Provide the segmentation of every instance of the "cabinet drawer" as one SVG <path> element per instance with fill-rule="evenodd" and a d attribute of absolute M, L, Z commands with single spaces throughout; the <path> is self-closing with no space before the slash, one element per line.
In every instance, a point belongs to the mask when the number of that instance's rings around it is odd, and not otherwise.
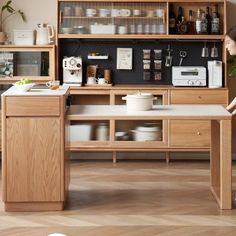
<path fill-rule="evenodd" d="M 6 110 L 6 116 L 59 116 L 60 114 L 60 98 L 58 97 L 32 97 L 34 96 L 30 97 L 29 96 L 25 97 L 19 97 L 15 96 L 17 97 L 6 97 L 6 101 L 7 105 Z"/>
<path fill-rule="evenodd" d="M 172 120 L 174 121 L 170 121 L 170 144 L 171 146 L 192 147 L 210 147 L 210 123 L 209 121 L 189 120 Z"/>
<path fill-rule="evenodd" d="M 172 90 L 170 94 L 170 104 L 219 104 L 226 105 L 227 103 L 227 94 L 228 94 L 227 90 L 179 90 Z"/>

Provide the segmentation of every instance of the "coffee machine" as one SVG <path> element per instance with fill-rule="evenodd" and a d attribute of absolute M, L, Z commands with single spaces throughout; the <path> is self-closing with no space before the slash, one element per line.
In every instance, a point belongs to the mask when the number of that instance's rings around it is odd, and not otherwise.
<path fill-rule="evenodd" d="M 67 57 L 63 59 L 63 80 L 64 84 L 71 86 L 81 86 L 82 84 L 82 59 L 81 57 L 77 57 L 71 56 L 73 57 Z"/>

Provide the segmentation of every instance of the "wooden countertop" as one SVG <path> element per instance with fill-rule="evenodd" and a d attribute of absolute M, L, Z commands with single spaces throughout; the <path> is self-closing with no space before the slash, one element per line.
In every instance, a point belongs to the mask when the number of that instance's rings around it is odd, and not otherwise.
<path fill-rule="evenodd" d="M 177 87 L 170 85 L 164 85 L 146 84 L 116 84 L 118 85 L 108 86 L 97 85 L 91 86 L 71 86 L 70 89 L 71 93 L 73 93 L 73 91 L 80 90 L 119 90 L 140 89 L 140 90 L 147 89 L 153 90 L 154 89 L 164 90 L 169 89 L 185 89 L 187 90 L 192 89 L 201 90 L 199 89 L 207 90 L 205 89 L 212 90 L 226 90 L 229 88 L 217 88 L 199 87 Z"/>
<path fill-rule="evenodd" d="M 128 112 L 125 105 L 72 105 L 69 110 L 67 114 L 68 120 L 107 120 L 111 119 L 122 120 L 139 120 L 143 119 L 146 120 L 153 119 L 162 120 L 166 119 L 170 120 L 179 119 L 184 119 L 207 120 L 228 120 L 232 118 L 232 116 L 223 106 L 219 105 L 155 105 L 152 110 L 144 111 L 140 111 Z"/>
<path fill-rule="evenodd" d="M 69 86 L 62 85 L 64 86 L 59 86 L 61 87 L 57 90 L 45 89 L 31 89 L 31 90 L 26 92 L 22 92 L 18 90 L 13 86 L 3 93 L 2 94 L 1 96 L 62 96 L 66 94 L 69 89 Z"/>

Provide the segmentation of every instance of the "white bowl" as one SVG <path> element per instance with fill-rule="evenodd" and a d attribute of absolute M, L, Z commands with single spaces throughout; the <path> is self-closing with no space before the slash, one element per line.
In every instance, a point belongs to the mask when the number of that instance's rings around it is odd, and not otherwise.
<path fill-rule="evenodd" d="M 62 27 L 61 29 L 61 33 L 66 34 L 72 34 L 73 32 L 73 28 L 69 27 Z"/>
<path fill-rule="evenodd" d="M 16 89 L 22 92 L 26 92 L 30 90 L 35 84 L 36 83 L 31 83 L 20 85 L 19 85 L 15 83 L 13 84 Z"/>

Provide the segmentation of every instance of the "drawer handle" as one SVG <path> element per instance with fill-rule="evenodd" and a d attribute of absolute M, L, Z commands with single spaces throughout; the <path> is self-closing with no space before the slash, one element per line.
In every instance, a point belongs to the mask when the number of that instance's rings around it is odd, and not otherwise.
<path fill-rule="evenodd" d="M 202 99 L 202 97 L 200 96 L 197 97 L 200 99 Z"/>
<path fill-rule="evenodd" d="M 201 135 L 201 134 L 198 130 L 197 135 Z"/>

